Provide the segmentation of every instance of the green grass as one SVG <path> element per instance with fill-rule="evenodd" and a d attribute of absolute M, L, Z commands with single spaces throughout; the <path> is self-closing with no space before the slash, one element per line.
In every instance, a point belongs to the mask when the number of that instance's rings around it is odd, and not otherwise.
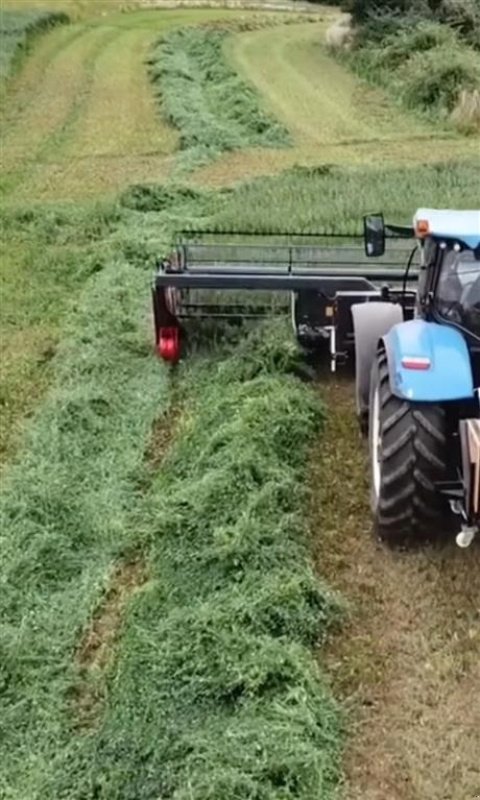
<path fill-rule="evenodd" d="M 329 8 L 321 22 L 279 26 L 275 28 L 249 31 L 225 39 L 225 54 L 228 61 L 243 79 L 255 87 L 268 110 L 290 131 L 294 145 L 289 148 L 266 149 L 256 148 L 228 153 L 197 172 L 195 179 L 200 185 L 225 186 L 258 175 L 273 174 L 297 164 L 315 166 L 323 163 L 345 165 L 384 165 L 388 169 L 397 166 L 476 158 L 478 151 L 477 141 L 457 134 L 450 124 L 439 124 L 413 113 L 407 113 L 382 89 L 373 87 L 333 57 L 325 45 L 325 36 L 329 26 L 338 16 L 338 12 Z"/>
<path fill-rule="evenodd" d="M 289 375 L 298 355 L 281 328 L 229 345 L 215 358 L 197 356 L 180 371 L 173 396 L 168 387 L 168 373 L 152 357 L 148 319 L 148 275 L 153 253 L 161 251 L 173 219 L 205 212 L 210 197 L 172 196 L 168 212 L 102 211 L 84 221 L 83 236 L 95 238 L 106 262 L 90 276 L 80 300 L 75 301 L 64 340 L 54 360 L 55 382 L 31 423 L 21 455 L 5 474 L 2 489 L 2 677 L 4 696 L 1 792 L 10 798 L 156 798 L 162 793 L 180 798 L 257 797 L 261 798 L 329 796 L 338 775 L 338 715 L 315 667 L 312 649 L 336 614 L 332 598 L 315 580 L 309 558 L 304 519 L 305 496 L 302 481 L 306 450 L 321 420 L 321 410 L 309 389 Z M 85 678 L 74 655 L 107 586 L 113 565 L 133 557 L 143 557 L 148 581 L 126 608 L 115 660 Z M 37 211 L 9 219 L 9 229 L 26 228 L 50 245 L 76 241 L 78 213 Z M 178 436 L 158 476 L 144 461 L 153 421 L 174 399 L 185 409 Z M 100 701 L 93 728 L 79 729 L 73 692 L 84 679 Z"/>
<path fill-rule="evenodd" d="M 162 120 L 145 64 L 154 42 L 170 29 L 226 19 L 230 25 L 245 17 L 245 12 L 218 8 L 138 11 L 126 14 L 118 13 L 118 3 L 110 7 L 117 12 L 82 21 L 52 32 L 38 41 L 9 90 L 8 102 L 0 119 L 3 171 L 0 190 L 8 202 L 18 203 L 96 199 L 100 196 L 113 201 L 117 193 L 132 183 L 146 181 L 152 176 L 158 181 L 166 181 L 174 165 L 178 138 L 177 131 Z"/>
<path fill-rule="evenodd" d="M 167 375 L 156 367 L 148 340 L 146 318 L 146 271 L 137 269 L 122 256 L 123 242 L 121 235 L 115 245 L 105 239 L 98 244 L 99 260 L 110 250 L 108 261 L 88 281 L 83 295 L 72 306 L 63 339 L 54 361 L 55 382 L 30 423 L 21 457 L 5 471 L 2 483 L 2 688 L 3 692 L 2 739 L 4 746 L 0 784 L 1 796 L 24 798 L 46 797 L 41 788 L 70 734 L 68 689 L 74 680 L 74 649 L 108 575 L 109 566 L 134 539 L 135 528 L 129 527 L 140 496 L 133 477 L 142 473 L 144 452 L 155 416 L 168 401 Z M 59 212 L 56 223 L 38 211 L 32 220 L 40 245 L 43 233 L 58 243 L 68 237 L 75 238 L 75 218 Z M 90 220 L 90 235 L 105 227 L 99 217 Z M 88 223 L 82 233 L 88 238 Z M 132 247 L 133 230 L 128 239 Z"/>
<path fill-rule="evenodd" d="M 331 596 L 313 578 L 306 533 L 304 475 L 307 452 L 321 425 L 322 412 L 309 388 L 292 376 L 297 351 L 282 327 L 267 327 L 206 354 L 198 344 L 173 381 L 152 356 L 148 285 L 153 259 L 163 252 L 174 227 L 185 224 L 270 230 L 358 229 L 360 214 L 383 206 L 388 218 L 407 222 L 416 205 L 447 200 L 455 207 L 476 204 L 479 168 L 453 165 L 392 171 L 322 169 L 295 171 L 219 194 L 140 186 L 123 196 L 122 206 L 85 211 L 63 209 L 16 212 L 7 218 L 8 235 L 35 237 L 39 248 L 95 245 L 100 269 L 90 271 L 80 296 L 73 299 L 66 331 L 52 365 L 54 383 L 32 420 L 17 460 L 5 470 L 2 491 L 2 674 L 4 697 L 0 792 L 11 799 L 156 800 L 159 796 L 203 800 L 330 797 L 338 777 L 339 716 L 315 666 L 312 650 L 337 614 Z M 124 607 L 112 652 L 104 667 L 84 668 L 75 653 L 109 589 L 116 565 L 132 559 L 143 559 L 147 579 Z M 168 430 L 178 409 L 174 440 L 156 471 L 160 455 L 150 437 L 155 418 Z M 82 681 L 96 700 L 87 728 L 79 726 L 75 692 Z"/>
<path fill-rule="evenodd" d="M 258 96 L 227 64 L 223 55 L 223 44 L 228 32 L 224 30 L 193 28 L 173 31 L 157 45 L 150 58 L 150 77 L 157 89 L 163 116 L 180 131 L 180 148 L 185 152 L 181 163 L 190 166 L 211 160 L 223 152 L 250 146 L 268 147 L 285 146 L 290 142 L 287 131 L 261 108 Z"/>
<path fill-rule="evenodd" d="M 195 342 L 187 362 L 171 374 L 152 355 L 149 283 L 155 259 L 164 254 L 174 228 L 187 225 L 267 231 L 332 229 L 358 231 L 362 214 L 382 207 L 389 219 L 408 222 L 417 205 L 475 206 L 478 195 L 480 168 L 466 164 L 386 170 L 382 161 L 377 169 L 302 168 L 216 194 L 186 187 L 134 185 L 119 202 L 95 207 L 32 207 L 4 212 L 4 232 L 11 253 L 5 274 L 8 336 L 34 329 L 54 343 L 28 373 L 26 391 L 21 372 L 14 376 L 16 347 L 8 367 L 11 411 L 22 387 L 26 403 L 41 373 L 43 398 L 29 420 L 22 445 L 4 470 L 0 503 L 2 564 L 0 682 L 2 693 L 0 794 L 12 800 L 236 800 L 330 800 L 339 778 L 340 717 L 316 663 L 317 649 L 339 612 L 334 599 L 313 574 L 306 522 L 305 464 L 313 441 L 320 447 L 323 410 L 309 388 L 293 376 L 299 354 L 281 324 L 220 341 L 214 354 Z M 95 628 L 110 599 L 121 564 L 140 562 L 145 579 L 113 616 Z M 105 78 L 118 56 L 110 47 L 99 63 L 97 91 L 79 141 L 92 142 L 109 85 Z M 152 14 L 112 19 L 139 60 L 151 35 Z M 82 661 L 79 656 L 92 629 L 99 638 L 113 627 L 104 660 Z M 58 77 L 72 73 L 67 41 L 67 49 L 49 72 L 45 96 L 54 112 Z M 212 49 L 195 49 L 196 64 L 221 77 L 224 66 L 212 62 Z M 98 55 L 91 39 L 82 44 L 80 31 L 75 65 L 85 63 L 81 48 Z M 75 105 L 92 83 L 74 80 L 71 93 Z M 245 131 L 234 114 L 221 119 L 243 139 Z M 311 41 L 306 64 L 331 63 L 322 49 L 318 61 Z M 69 105 L 52 123 L 54 133 L 70 119 Z M 214 82 L 198 106 L 204 115 L 214 93 Z M 39 71 L 32 71 L 28 96 L 34 98 Z M 129 31 L 132 20 L 145 30 L 146 39 Z M 409 158 L 422 158 L 406 135 Z M 42 100 L 36 107 L 42 120 L 47 107 Z M 298 86 L 304 86 L 311 74 L 304 70 Z"/>
<path fill-rule="evenodd" d="M 330 594 L 319 585 L 312 571 L 304 523 L 305 493 L 301 483 L 307 449 L 322 416 L 312 392 L 287 373 L 296 356 L 282 329 L 274 328 L 267 337 L 256 334 L 221 354 L 188 364 L 180 376 L 180 399 L 186 403 L 187 417 L 148 494 L 144 515 L 137 535 L 146 556 L 150 580 L 129 605 L 122 632 L 121 653 L 107 677 L 108 701 L 96 729 L 59 755 L 56 770 L 43 788 L 44 797 L 158 798 L 285 798 L 330 797 L 338 775 L 339 718 L 315 665 L 312 650 L 337 614 Z"/>
<path fill-rule="evenodd" d="M 116 225 L 115 216 L 100 208 L 86 209 L 51 210 L 39 216 L 37 212 L 26 209 L 1 214 L 4 254 L 0 276 L 0 292 L 2 299 L 2 314 L 0 324 L 0 337 L 2 344 L 0 405 L 2 409 L 2 425 L 0 431 L 0 463 L 10 457 L 18 443 L 25 415 L 32 413 L 52 377 L 52 361 L 62 334 L 62 321 L 72 302 L 92 275 L 103 270 L 109 247 L 99 245 Z"/>
<path fill-rule="evenodd" d="M 32 37 L 37 34 L 46 31 L 59 24 L 65 24 L 69 22 L 69 16 L 61 11 L 7 10 L 2 7 L 0 11 L 0 37 L 1 41 L 0 58 L 0 83 L 10 76 L 21 55 L 25 53 Z"/>
<path fill-rule="evenodd" d="M 247 233 L 315 233 L 328 231 L 361 235 L 363 215 L 375 209 L 382 209 L 390 221 L 409 224 L 417 208 L 422 206 L 443 207 L 447 201 L 450 208 L 474 208 L 477 202 L 477 189 L 480 178 L 480 165 L 476 163 L 448 163 L 386 170 L 382 168 L 343 168 L 326 164 L 315 167 L 295 167 L 275 176 L 258 178 L 219 192 L 196 190 L 189 186 L 168 187 L 149 184 L 132 186 L 121 198 L 122 205 L 132 210 L 147 212 L 166 210 L 175 198 L 181 198 L 186 208 L 197 207 L 203 216 L 203 224 L 213 231 L 236 230 Z M 188 212 L 181 222 L 183 228 L 189 229 Z M 193 223 L 194 228 L 199 223 L 198 216 Z"/>
<path fill-rule="evenodd" d="M 416 208 L 423 206 L 460 208 L 475 208 L 478 203 L 478 187 L 480 179 L 480 167 L 478 163 L 452 164 L 392 169 L 387 171 L 383 168 L 370 169 L 330 167 L 296 168 L 275 177 L 257 179 L 245 184 L 226 196 L 214 223 L 218 230 L 235 228 L 251 232 L 269 230 L 273 232 L 318 232 L 323 230 L 361 234 L 361 221 L 364 214 L 381 209 L 390 221 L 410 223 Z"/>
<path fill-rule="evenodd" d="M 26 6 L 33 11 L 40 13 L 50 12 L 63 13 L 67 13 L 73 20 L 89 18 L 87 19 L 98 17 L 107 13 L 112 14 L 134 8 L 140 4 L 142 0 L 95 0 L 93 3 L 92 0 L 27 0 L 2 0 L 2 4 L 8 11 L 23 11 Z"/>

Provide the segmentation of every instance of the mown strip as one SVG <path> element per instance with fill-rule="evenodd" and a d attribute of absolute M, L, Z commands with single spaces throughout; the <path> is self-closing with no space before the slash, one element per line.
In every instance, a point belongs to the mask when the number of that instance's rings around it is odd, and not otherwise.
<path fill-rule="evenodd" d="M 206 162 L 225 151 L 252 146 L 266 147 L 287 146 L 290 141 L 288 132 L 262 109 L 256 93 L 227 65 L 223 52 L 223 43 L 229 31 L 215 28 L 187 28 L 172 32 L 160 41 L 154 49 L 150 58 L 150 76 L 156 90 L 163 115 L 180 131 L 180 148 L 184 151 L 179 163 L 181 167 L 190 168 Z"/>
<path fill-rule="evenodd" d="M 19 11 L 0 9 L 0 38 L 1 42 L 0 57 L 0 83 L 9 77 L 22 54 L 26 51 L 29 42 L 32 37 L 53 27 L 62 24 L 67 24 L 70 20 L 68 15 L 64 12 L 42 11 Z"/>

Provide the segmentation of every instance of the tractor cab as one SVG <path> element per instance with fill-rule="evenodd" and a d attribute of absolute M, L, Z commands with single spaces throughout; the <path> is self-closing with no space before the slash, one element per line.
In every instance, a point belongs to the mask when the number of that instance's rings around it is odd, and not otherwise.
<path fill-rule="evenodd" d="M 372 472 L 372 506 L 377 532 L 381 538 L 392 543 L 433 536 L 443 529 L 452 512 L 457 521 L 457 544 L 467 546 L 480 529 L 480 210 L 470 211 L 421 209 L 415 214 L 412 227 L 385 225 L 380 214 L 365 218 L 365 246 L 367 256 L 383 255 L 387 238 L 398 236 L 415 239 L 415 246 L 406 267 L 403 285 L 407 285 L 410 269 L 414 263 L 419 274 L 413 318 L 399 318 L 398 309 L 387 304 L 356 305 L 352 310 L 355 326 L 357 405 L 363 430 L 368 431 Z"/>
<path fill-rule="evenodd" d="M 458 326 L 474 337 L 480 339 L 480 254 L 467 250 L 461 251 L 449 250 L 444 255 L 435 295 L 434 308 L 437 315 L 447 322 Z"/>
<path fill-rule="evenodd" d="M 421 209 L 414 216 L 414 231 L 421 248 L 423 278 L 419 283 L 419 305 L 436 320 L 456 326 L 466 334 L 480 340 L 480 211 L 462 211 L 458 212 Z"/>

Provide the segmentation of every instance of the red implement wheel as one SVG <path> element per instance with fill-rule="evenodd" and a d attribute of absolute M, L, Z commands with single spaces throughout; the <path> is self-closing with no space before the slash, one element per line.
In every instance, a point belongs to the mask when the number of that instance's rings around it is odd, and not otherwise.
<path fill-rule="evenodd" d="M 177 327 L 164 327 L 160 328 L 157 348 L 159 356 L 165 361 L 176 363 L 180 357 L 180 329 Z"/>

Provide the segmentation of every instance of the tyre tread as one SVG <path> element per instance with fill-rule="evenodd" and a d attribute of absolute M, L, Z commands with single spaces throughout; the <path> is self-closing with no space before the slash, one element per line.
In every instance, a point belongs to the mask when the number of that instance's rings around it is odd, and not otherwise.
<path fill-rule="evenodd" d="M 380 538 L 393 545 L 402 545 L 408 542 L 434 538 L 444 527 L 449 514 L 448 504 L 436 489 L 435 484 L 446 477 L 448 460 L 447 453 L 446 412 L 440 405 L 411 403 L 395 396 L 391 390 L 386 353 L 382 351 L 378 355 L 374 373 L 380 394 L 380 407 L 382 438 L 382 479 L 379 496 L 374 509 L 376 531 Z"/>

